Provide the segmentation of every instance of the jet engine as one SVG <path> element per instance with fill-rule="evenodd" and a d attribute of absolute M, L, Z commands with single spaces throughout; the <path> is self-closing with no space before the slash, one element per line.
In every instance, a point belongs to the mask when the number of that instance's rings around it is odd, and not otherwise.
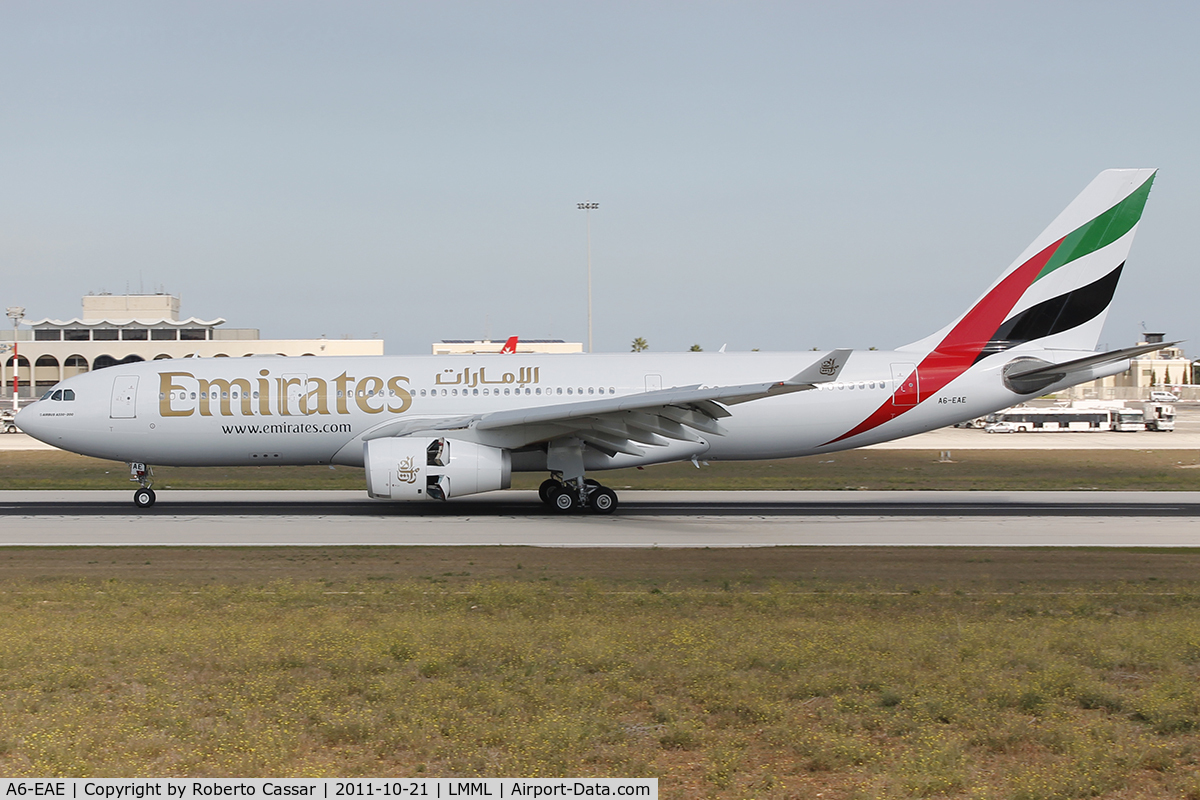
<path fill-rule="evenodd" d="M 401 501 L 429 499 L 444 500 L 465 495 L 507 488 L 511 485 L 511 459 L 509 451 L 450 438 L 376 438 L 364 443 L 364 462 L 369 497 Z"/>

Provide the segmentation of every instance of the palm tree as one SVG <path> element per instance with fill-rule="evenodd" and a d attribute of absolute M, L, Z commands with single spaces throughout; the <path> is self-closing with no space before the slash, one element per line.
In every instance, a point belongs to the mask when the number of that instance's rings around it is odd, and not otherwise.
<path fill-rule="evenodd" d="M 693 344 L 690 348 L 690 352 L 702 352 L 702 347 L 698 344 Z"/>
<path fill-rule="evenodd" d="M 641 352 L 648 349 L 648 343 L 643 337 L 637 337 L 632 341 L 631 352 Z"/>

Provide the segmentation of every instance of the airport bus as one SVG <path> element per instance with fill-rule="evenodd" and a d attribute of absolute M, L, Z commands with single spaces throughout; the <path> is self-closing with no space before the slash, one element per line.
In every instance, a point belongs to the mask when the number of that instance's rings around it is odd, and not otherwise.
<path fill-rule="evenodd" d="M 1120 427 L 1119 417 L 1128 413 L 1125 409 L 1072 408 L 1056 407 L 1044 408 L 1028 407 L 1015 407 L 990 415 L 984 431 L 991 433 L 1050 432 L 1092 432 L 1133 429 Z M 1135 411 L 1138 416 L 1137 422 L 1141 422 L 1141 411 Z"/>

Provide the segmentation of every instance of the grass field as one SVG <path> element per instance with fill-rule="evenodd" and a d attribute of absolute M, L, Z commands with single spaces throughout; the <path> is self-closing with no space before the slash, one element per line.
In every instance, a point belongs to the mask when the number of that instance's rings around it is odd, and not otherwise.
<path fill-rule="evenodd" d="M 500 548 L 13 548 L 0 552 L 0 775 L 198 775 L 658 776 L 663 798 L 956 797 L 987 798 L 1200 797 L 1200 551 L 825 548 L 625 551 Z"/>
<path fill-rule="evenodd" d="M 825 456 L 764 462 L 716 463 L 698 470 L 689 463 L 596 473 L 606 484 L 618 489 L 798 489 L 825 490 L 856 489 L 887 490 L 943 489 L 972 490 L 1022 490 L 1079 489 L 1172 491 L 1200 489 L 1200 469 L 1189 468 L 1197 464 L 1197 455 L 1186 451 L 1071 451 L 1067 450 L 995 451 L 957 451 L 953 463 L 939 463 L 937 451 L 859 450 Z M 197 468 L 157 467 L 154 474 L 157 489 L 366 489 L 362 469 L 343 467 L 211 467 Z M 129 489 L 126 465 L 56 451 L 0 451 L 0 489 Z M 545 474 L 515 474 L 514 488 L 535 489 Z"/>

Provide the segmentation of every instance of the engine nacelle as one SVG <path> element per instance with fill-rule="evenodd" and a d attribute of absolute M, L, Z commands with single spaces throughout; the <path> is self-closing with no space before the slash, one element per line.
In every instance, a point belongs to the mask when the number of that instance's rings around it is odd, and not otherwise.
<path fill-rule="evenodd" d="M 475 443 L 441 438 L 414 438 L 376 438 L 364 443 L 364 462 L 369 497 L 396 500 L 446 499 L 476 493 L 508 488 L 511 484 L 511 458 L 508 451 Z"/>

